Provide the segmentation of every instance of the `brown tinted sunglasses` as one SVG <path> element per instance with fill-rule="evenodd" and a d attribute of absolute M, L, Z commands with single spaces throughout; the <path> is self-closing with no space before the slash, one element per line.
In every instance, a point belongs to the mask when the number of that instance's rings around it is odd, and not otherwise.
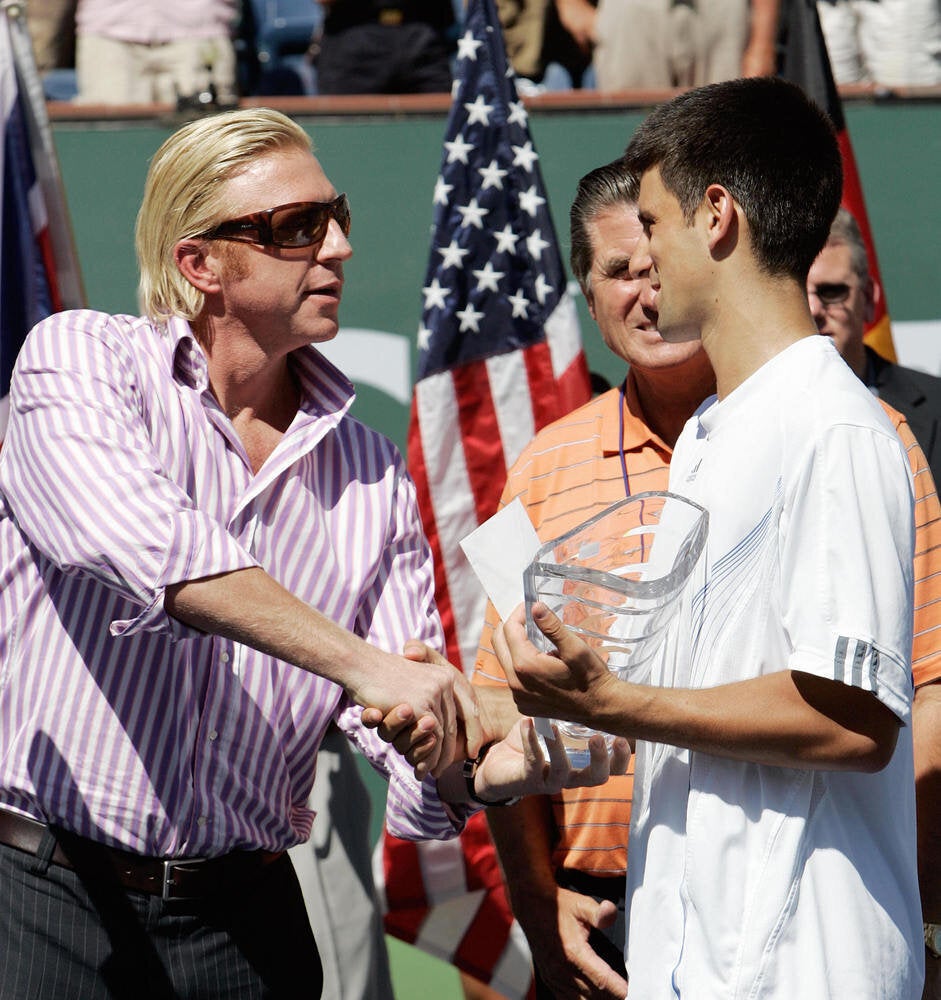
<path fill-rule="evenodd" d="M 286 204 L 222 222 L 208 232 L 200 234 L 201 238 L 229 240 L 285 248 L 306 247 L 321 243 L 326 235 L 331 219 L 335 220 L 345 236 L 349 235 L 351 224 L 350 206 L 346 194 L 341 194 L 331 202 L 302 202 Z"/>

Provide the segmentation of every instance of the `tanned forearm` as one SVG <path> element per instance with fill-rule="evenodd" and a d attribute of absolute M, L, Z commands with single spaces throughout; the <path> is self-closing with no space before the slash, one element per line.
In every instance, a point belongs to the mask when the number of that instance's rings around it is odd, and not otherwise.
<path fill-rule="evenodd" d="M 344 629 L 289 592 L 261 569 L 255 567 L 167 586 L 164 603 L 167 613 L 192 627 L 248 645 L 341 685 L 355 702 L 388 711 L 399 704 L 411 705 L 417 717 L 434 716 L 438 738 L 429 769 L 436 772 L 462 753 L 465 734 L 468 753 L 476 754 L 480 743 L 476 700 L 464 676 L 452 667 L 431 663 L 421 665 L 378 649 Z"/>
<path fill-rule="evenodd" d="M 642 686 L 619 681 L 596 655 L 547 610 L 537 605 L 532 611 L 535 620 L 558 649 L 558 657 L 539 652 L 527 639 L 522 609 L 518 609 L 494 635 L 494 645 L 521 712 L 569 720 L 624 737 L 664 743 L 726 757 L 767 764 L 833 770 L 875 771 L 886 765 L 894 751 L 899 724 L 895 715 L 869 692 L 802 672 L 785 670 L 713 688 L 679 689 Z"/>
<path fill-rule="evenodd" d="M 659 742 L 717 755 L 765 764 L 836 770 L 876 771 L 885 766 L 893 753 L 898 731 L 898 719 L 870 693 L 805 673 L 783 671 L 744 681 L 705 689 L 646 688 L 622 683 L 617 697 L 598 709 L 593 726 L 609 732 Z"/>

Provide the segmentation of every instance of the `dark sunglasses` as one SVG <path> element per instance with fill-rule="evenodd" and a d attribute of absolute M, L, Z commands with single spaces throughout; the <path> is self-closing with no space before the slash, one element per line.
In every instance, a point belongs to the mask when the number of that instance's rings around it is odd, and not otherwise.
<path fill-rule="evenodd" d="M 284 248 L 295 248 L 306 247 L 321 243 L 325 238 L 331 218 L 336 221 L 344 235 L 348 237 L 351 226 L 351 216 L 349 202 L 345 193 L 329 202 L 305 202 L 291 203 L 222 222 L 208 232 L 201 234 L 201 238 L 230 240 Z"/>
<path fill-rule="evenodd" d="M 825 307 L 845 303 L 849 296 L 853 286 L 846 283 L 824 283 L 808 290 L 810 294 L 814 294 Z"/>

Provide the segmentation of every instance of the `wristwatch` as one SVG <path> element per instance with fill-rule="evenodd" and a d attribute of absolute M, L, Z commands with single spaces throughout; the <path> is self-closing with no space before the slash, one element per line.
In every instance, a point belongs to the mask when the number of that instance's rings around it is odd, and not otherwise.
<path fill-rule="evenodd" d="M 924 927 L 924 937 L 927 950 L 934 958 L 941 959 L 941 924 L 925 922 Z"/>
<path fill-rule="evenodd" d="M 485 800 L 477 795 L 475 787 L 475 780 L 478 769 L 483 762 L 487 754 L 493 745 L 493 741 L 484 745 L 476 758 L 465 758 L 462 767 L 462 773 L 466 783 L 467 792 L 470 799 L 477 803 L 486 807 L 500 807 L 513 805 L 520 801 L 520 797 L 516 796 L 494 801 Z"/>

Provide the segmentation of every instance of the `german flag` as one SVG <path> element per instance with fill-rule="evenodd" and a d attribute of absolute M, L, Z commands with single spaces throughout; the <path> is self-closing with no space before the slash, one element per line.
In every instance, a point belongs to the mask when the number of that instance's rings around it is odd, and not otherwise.
<path fill-rule="evenodd" d="M 867 246 L 869 269 L 877 289 L 874 318 L 866 333 L 866 343 L 889 361 L 897 361 L 882 282 L 856 163 L 839 96 L 834 80 L 818 15 L 815 0 L 792 0 L 782 5 L 780 76 L 802 87 L 806 94 L 829 114 L 837 134 L 843 159 L 844 179 L 842 203 L 857 221 Z"/>

